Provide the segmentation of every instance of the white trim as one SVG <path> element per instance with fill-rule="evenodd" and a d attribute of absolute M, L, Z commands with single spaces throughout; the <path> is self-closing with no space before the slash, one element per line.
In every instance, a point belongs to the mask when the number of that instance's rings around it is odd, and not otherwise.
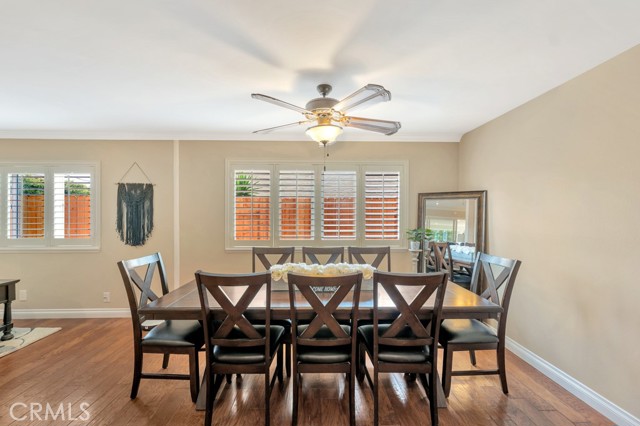
<path fill-rule="evenodd" d="M 537 355 L 513 340 L 507 337 L 506 342 L 507 349 L 564 388 L 569 392 L 611 420 L 618 426 L 640 426 L 640 419 L 634 416 L 582 383 L 567 374 Z"/>
<path fill-rule="evenodd" d="M 101 309 L 103 308 L 94 308 L 90 309 L 12 309 L 12 315 L 14 319 L 51 319 L 74 318 L 129 318 L 131 315 L 131 311 L 127 308 Z"/>
<path fill-rule="evenodd" d="M 173 279 L 173 289 L 180 287 L 180 246 L 181 242 L 180 225 L 180 176 L 179 178 L 180 169 L 179 165 L 180 159 L 180 140 L 174 140 L 173 143 L 173 266 L 174 270 Z"/>

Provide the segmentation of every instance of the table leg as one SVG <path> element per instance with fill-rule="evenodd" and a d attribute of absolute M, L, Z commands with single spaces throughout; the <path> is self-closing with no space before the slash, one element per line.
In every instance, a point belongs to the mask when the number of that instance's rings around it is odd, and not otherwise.
<path fill-rule="evenodd" d="M 2 341 L 6 341 L 11 339 L 14 337 L 11 331 L 13 327 L 12 321 L 11 310 L 11 301 L 7 301 L 5 304 L 3 323 L 4 332 L 0 339 Z"/>
<path fill-rule="evenodd" d="M 206 411 L 206 396 L 207 391 L 206 378 L 209 373 L 208 369 L 209 371 L 208 365 L 205 369 L 196 403 L 196 411 Z"/>
<path fill-rule="evenodd" d="M 447 401 L 442 385 L 439 374 L 436 374 L 436 387 L 437 397 L 438 405 L 437 403 L 438 408 L 447 408 Z"/>

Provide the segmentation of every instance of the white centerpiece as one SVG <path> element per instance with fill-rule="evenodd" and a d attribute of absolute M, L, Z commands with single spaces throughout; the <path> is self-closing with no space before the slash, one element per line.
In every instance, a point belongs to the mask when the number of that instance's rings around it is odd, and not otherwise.
<path fill-rule="evenodd" d="M 336 276 L 349 274 L 353 273 L 362 272 L 364 281 L 372 279 L 375 268 L 368 264 L 356 264 L 342 263 L 321 265 L 300 263 L 287 263 L 280 265 L 274 265 L 270 267 L 271 276 L 273 281 L 278 281 L 282 280 L 288 284 L 288 273 L 292 272 L 301 274 L 319 276 Z"/>

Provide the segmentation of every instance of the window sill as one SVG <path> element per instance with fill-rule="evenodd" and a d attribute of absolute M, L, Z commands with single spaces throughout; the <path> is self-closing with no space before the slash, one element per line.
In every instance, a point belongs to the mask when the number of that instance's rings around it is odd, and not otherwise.
<path fill-rule="evenodd" d="M 74 247 L 68 246 L 46 247 L 23 247 L 0 247 L 0 253 L 8 254 L 31 253 L 96 253 L 101 251 L 100 246 L 90 246 Z"/>

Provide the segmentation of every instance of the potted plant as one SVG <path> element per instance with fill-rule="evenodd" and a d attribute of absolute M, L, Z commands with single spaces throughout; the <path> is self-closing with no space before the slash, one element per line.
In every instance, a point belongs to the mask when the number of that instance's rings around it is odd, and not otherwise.
<path fill-rule="evenodd" d="M 409 250 L 419 250 L 421 241 L 428 239 L 432 236 L 433 232 L 429 229 L 421 228 L 416 228 L 412 229 L 408 229 L 406 232 L 408 237 L 409 243 Z"/>

